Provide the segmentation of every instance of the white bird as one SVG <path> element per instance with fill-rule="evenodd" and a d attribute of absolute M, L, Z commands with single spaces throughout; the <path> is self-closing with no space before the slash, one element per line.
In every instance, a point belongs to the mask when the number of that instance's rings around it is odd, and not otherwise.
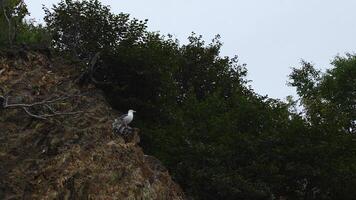
<path fill-rule="evenodd" d="M 135 111 L 131 109 L 130 109 L 127 114 L 121 115 L 119 118 L 125 125 L 126 128 L 127 126 L 133 119 L 133 113 L 135 112 L 137 111 Z"/>

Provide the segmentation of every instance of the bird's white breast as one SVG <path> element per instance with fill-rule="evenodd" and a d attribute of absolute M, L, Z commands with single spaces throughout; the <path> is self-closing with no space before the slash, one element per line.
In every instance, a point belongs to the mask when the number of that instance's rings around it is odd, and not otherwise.
<path fill-rule="evenodd" d="M 130 113 L 125 117 L 123 119 L 126 124 L 129 124 L 133 119 L 133 115 L 134 114 Z"/>

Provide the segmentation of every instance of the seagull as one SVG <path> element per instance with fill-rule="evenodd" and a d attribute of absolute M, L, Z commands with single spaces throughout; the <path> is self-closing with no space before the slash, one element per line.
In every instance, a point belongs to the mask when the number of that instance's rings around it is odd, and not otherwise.
<path fill-rule="evenodd" d="M 129 112 L 128 113 L 120 116 L 119 118 L 125 125 L 126 128 L 127 126 L 133 119 L 133 113 L 135 112 L 137 112 L 131 109 L 127 111 Z"/>

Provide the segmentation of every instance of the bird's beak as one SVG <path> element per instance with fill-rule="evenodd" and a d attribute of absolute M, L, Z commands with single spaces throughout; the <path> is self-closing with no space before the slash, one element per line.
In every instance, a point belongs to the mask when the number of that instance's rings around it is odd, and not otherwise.
<path fill-rule="evenodd" d="M 132 111 L 135 113 L 137 111 Z"/>

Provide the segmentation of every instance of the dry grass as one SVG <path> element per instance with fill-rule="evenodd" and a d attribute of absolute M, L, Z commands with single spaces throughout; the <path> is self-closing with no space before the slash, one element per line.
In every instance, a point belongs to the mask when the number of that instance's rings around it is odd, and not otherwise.
<path fill-rule="evenodd" d="M 60 60 L 50 61 L 42 54 L 31 52 L 27 52 L 25 57 L 16 56 L 11 58 L 4 56 L 0 57 L 0 95 L 10 96 L 11 103 L 31 103 L 43 100 L 49 97 L 57 97 L 63 95 L 80 95 L 57 103 L 52 106 L 61 111 L 82 111 L 83 113 L 72 115 L 62 115 L 51 117 L 45 120 L 36 119 L 26 114 L 23 109 L 16 108 L 0 109 L 0 199 L 141 199 L 183 199 L 183 195 L 180 189 L 171 179 L 167 171 L 159 171 L 137 145 L 138 137 L 136 128 L 133 139 L 127 142 L 122 138 L 112 135 L 111 124 L 117 113 L 110 108 L 100 92 L 90 85 L 79 87 L 74 81 L 78 75 L 77 66 L 65 64 Z M 32 112 L 40 113 L 46 111 L 41 108 L 33 108 Z"/>

